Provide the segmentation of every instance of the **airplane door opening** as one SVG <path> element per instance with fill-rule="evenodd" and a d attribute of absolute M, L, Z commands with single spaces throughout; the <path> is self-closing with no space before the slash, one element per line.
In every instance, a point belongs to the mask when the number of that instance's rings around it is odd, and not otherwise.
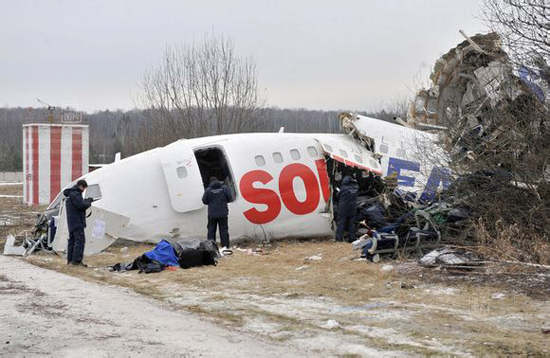
<path fill-rule="evenodd" d="M 336 224 L 338 216 L 338 192 L 344 177 L 349 176 L 353 178 L 357 181 L 359 187 L 358 198 L 358 210 L 363 206 L 375 200 L 381 195 L 384 190 L 385 186 L 380 176 L 371 172 L 342 163 L 333 159 L 329 156 L 325 156 L 326 165 L 331 191 L 331 222 L 333 230 L 336 230 Z"/>
<path fill-rule="evenodd" d="M 325 157 L 326 161 L 327 171 L 332 189 L 339 188 L 344 177 L 349 176 L 355 179 L 359 186 L 359 196 L 377 197 L 384 191 L 384 184 L 380 175 L 377 175 L 371 172 L 358 168 L 346 165 L 327 156 Z"/>
<path fill-rule="evenodd" d="M 230 189 L 233 202 L 236 198 L 236 187 L 227 158 L 223 150 L 218 147 L 210 147 L 208 148 L 202 148 L 195 151 L 195 155 L 199 168 L 203 183 L 204 188 L 207 188 L 210 182 L 210 177 L 216 177 L 226 185 Z"/>

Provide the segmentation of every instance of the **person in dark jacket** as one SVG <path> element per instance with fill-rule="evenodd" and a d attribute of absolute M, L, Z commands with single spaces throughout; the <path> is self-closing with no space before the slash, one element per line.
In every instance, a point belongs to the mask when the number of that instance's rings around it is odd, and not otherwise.
<path fill-rule="evenodd" d="M 228 204 L 231 200 L 231 194 L 228 187 L 221 182 L 215 177 L 210 178 L 210 184 L 204 193 L 202 200 L 205 205 L 208 205 L 208 240 L 216 241 L 216 236 L 217 226 L 219 226 L 220 238 L 222 247 L 229 248 L 230 244 L 228 229 Z"/>
<path fill-rule="evenodd" d="M 344 233 L 347 228 L 348 234 L 348 241 L 352 242 L 355 238 L 356 234 L 355 217 L 356 215 L 358 191 L 359 187 L 356 181 L 349 176 L 345 176 L 342 182 L 338 196 L 337 226 L 336 235 L 336 241 L 341 242 L 343 241 Z"/>
<path fill-rule="evenodd" d="M 69 232 L 69 236 L 67 252 L 67 264 L 70 264 L 80 266 L 87 266 L 82 262 L 85 246 L 85 235 L 84 230 L 86 227 L 86 210 L 91 206 L 92 198 L 83 199 L 82 193 L 87 187 L 87 182 L 84 180 L 79 180 L 75 186 L 64 190 L 63 194 L 66 196 L 65 208 L 67 215 L 67 221 Z"/>

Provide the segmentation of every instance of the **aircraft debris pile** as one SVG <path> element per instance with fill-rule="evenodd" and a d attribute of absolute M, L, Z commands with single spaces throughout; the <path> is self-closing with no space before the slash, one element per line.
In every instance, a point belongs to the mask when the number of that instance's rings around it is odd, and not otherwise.
<path fill-rule="evenodd" d="M 42 251 L 52 252 L 52 242 L 55 235 L 55 227 L 52 222 L 53 218 L 45 213 L 36 216 L 36 220 L 32 229 L 23 231 L 15 236 L 9 234 L 4 247 L 4 255 L 27 256 L 36 251 Z M 21 243 L 20 245 L 16 245 L 16 241 Z M 53 227 L 49 227 L 51 223 Z"/>
<path fill-rule="evenodd" d="M 359 199 L 356 221 L 359 225 L 358 234 L 360 238 L 352 243 L 353 250 L 361 250 L 361 257 L 376 262 L 383 256 L 395 257 L 398 252 L 421 253 L 423 249 L 441 246 L 442 238 L 450 233 L 460 231 L 467 220 L 471 218 L 471 213 L 459 205 L 459 200 L 453 197 L 442 195 L 435 201 L 427 203 L 418 203 L 413 195 L 396 188 L 395 178 L 390 176 L 381 181 L 382 189 L 378 195 L 362 195 Z"/>
<path fill-rule="evenodd" d="M 550 105 L 550 66 L 541 58 L 531 66 L 523 65 L 516 71 L 508 55 L 500 46 L 499 36 L 495 33 L 476 35 L 461 43 L 437 60 L 430 78 L 432 84 L 430 88 L 419 91 L 410 107 L 407 120 L 408 125 L 420 129 L 447 129 L 447 144 L 457 158 L 473 160 L 482 152 L 483 144 L 494 140 L 502 134 L 499 116 L 493 114 L 504 109 L 511 111 L 526 103 L 535 102 L 546 106 Z M 517 121 L 522 119 L 518 112 Z"/>

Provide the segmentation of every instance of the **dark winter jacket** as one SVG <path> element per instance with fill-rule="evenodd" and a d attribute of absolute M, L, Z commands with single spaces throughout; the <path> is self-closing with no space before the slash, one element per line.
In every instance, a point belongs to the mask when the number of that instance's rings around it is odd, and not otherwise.
<path fill-rule="evenodd" d="M 228 203 L 231 199 L 231 195 L 228 187 L 224 185 L 218 181 L 213 181 L 205 191 L 202 200 L 205 205 L 208 205 L 208 216 L 211 218 L 223 218 L 228 216 Z"/>
<path fill-rule="evenodd" d="M 359 187 L 356 181 L 347 175 L 343 180 L 340 189 L 338 196 L 338 215 L 340 216 L 348 217 L 355 216 L 356 212 L 357 204 L 358 191 Z"/>
<path fill-rule="evenodd" d="M 66 200 L 65 208 L 67 215 L 67 221 L 69 232 L 72 232 L 76 230 L 86 228 L 86 211 L 91 205 L 91 201 L 85 200 L 83 199 L 81 190 L 76 186 L 71 188 L 65 189 L 63 193 L 67 199 Z"/>

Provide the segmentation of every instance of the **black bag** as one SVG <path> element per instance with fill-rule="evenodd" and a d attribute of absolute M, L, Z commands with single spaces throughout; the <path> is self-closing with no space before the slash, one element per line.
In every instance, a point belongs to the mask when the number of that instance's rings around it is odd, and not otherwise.
<path fill-rule="evenodd" d="M 215 242 L 209 240 L 205 242 L 201 242 L 197 248 L 190 248 L 184 249 L 179 253 L 178 257 L 178 261 L 181 268 L 186 269 L 194 267 L 212 265 L 217 265 L 217 260 L 219 256 L 219 251 Z"/>
<path fill-rule="evenodd" d="M 204 264 L 204 258 L 205 254 L 204 250 L 197 248 L 195 249 L 185 249 L 181 251 L 178 258 L 178 262 L 181 268 L 186 269 L 194 267 L 201 266 Z"/>
<path fill-rule="evenodd" d="M 165 266 L 166 265 L 162 265 L 158 262 L 154 260 L 140 267 L 138 274 L 139 273 L 143 273 L 147 274 L 152 273 L 158 273 L 164 270 Z"/>

